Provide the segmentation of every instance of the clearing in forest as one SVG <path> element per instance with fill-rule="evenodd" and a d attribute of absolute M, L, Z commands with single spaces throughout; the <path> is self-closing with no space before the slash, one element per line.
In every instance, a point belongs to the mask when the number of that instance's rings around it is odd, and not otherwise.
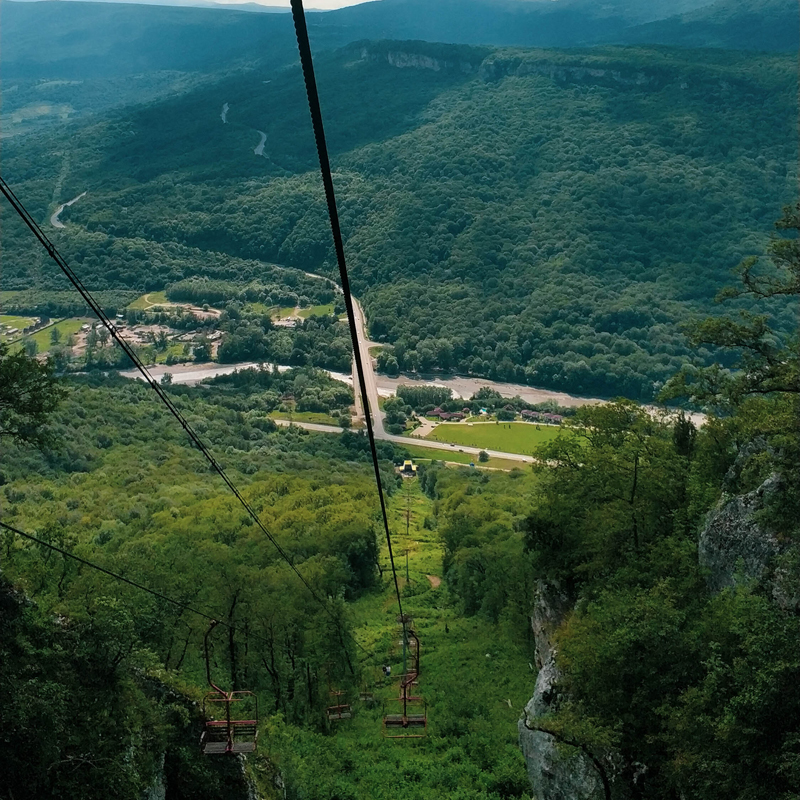
<path fill-rule="evenodd" d="M 129 305 L 128 308 L 135 310 L 148 310 L 157 305 L 169 304 L 169 302 L 164 291 L 160 291 L 158 292 L 153 292 L 143 295 Z"/>
<path fill-rule="evenodd" d="M 441 423 L 425 439 L 528 455 L 532 453 L 536 447 L 555 438 L 561 430 L 560 426 L 521 422 L 470 423 Z"/>
<path fill-rule="evenodd" d="M 401 628 L 397 621 L 398 610 L 385 540 L 379 558 L 382 574 L 377 587 L 354 602 L 350 609 L 356 639 L 372 656 L 357 650 L 365 689 L 374 699 L 352 698 L 353 718 L 338 723 L 329 735 L 289 728 L 278 721 L 269 723 L 266 739 L 280 755 L 281 768 L 297 793 L 310 798 L 346 797 L 352 800 L 440 800 L 443 796 L 479 800 L 491 796 L 523 797 L 529 792 L 525 765 L 517 745 L 517 719 L 531 695 L 536 675 L 531 667 L 524 626 L 517 631 L 504 624 L 494 624 L 480 615 L 465 617 L 441 580 L 443 546 L 434 520 L 433 503 L 422 491 L 418 479 L 404 481 L 388 502 L 393 547 L 404 611 L 413 618 L 412 626 L 419 637 L 421 655 L 419 693 L 426 701 L 428 724 L 426 738 L 398 742 L 381 736 L 383 713 L 397 713 L 398 677 L 402 672 L 403 654 Z M 391 665 L 392 680 L 384 679 L 382 665 Z"/>

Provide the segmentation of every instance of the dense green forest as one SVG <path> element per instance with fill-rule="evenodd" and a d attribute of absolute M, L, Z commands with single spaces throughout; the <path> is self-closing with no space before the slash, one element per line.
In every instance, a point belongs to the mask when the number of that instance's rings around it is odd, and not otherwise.
<path fill-rule="evenodd" d="M 317 60 L 354 290 L 363 298 L 372 337 L 389 345 L 400 370 L 427 372 L 437 369 L 588 393 L 649 399 L 690 354 L 678 327 L 687 316 L 706 310 L 744 254 L 764 252 L 776 209 L 790 198 L 796 174 L 796 71 L 790 57 L 729 52 L 625 49 L 576 52 L 506 51 L 415 43 L 358 44 Z M 59 198 L 88 194 L 61 214 L 69 226 L 55 238 L 88 284 L 96 288 L 160 289 L 195 274 L 248 283 L 266 260 L 331 276 L 333 260 L 299 72 L 253 69 L 192 92 L 74 129 L 68 146 L 45 135 L 10 141 L 3 169 L 40 219 L 51 209 L 53 180 L 61 174 Z M 13 288 L 60 285 L 13 219 L 4 234 L 6 284 Z M 790 330 L 794 315 L 778 300 L 770 310 L 777 330 Z M 260 130 L 266 134 L 265 158 L 254 156 Z M 696 355 L 708 363 L 714 352 L 703 348 Z M 227 124 L 219 118 L 224 102 L 230 105 Z"/>
<path fill-rule="evenodd" d="M 561 702 L 549 716 L 525 721 L 593 754 L 611 776 L 614 800 L 692 793 L 699 798 L 793 798 L 797 793 L 798 677 L 796 593 L 798 427 L 796 349 L 777 356 L 778 374 L 763 369 L 756 385 L 729 384 L 717 399 L 730 409 L 698 430 L 685 418 L 656 418 L 630 401 L 580 409 L 567 423 L 569 434 L 542 448 L 539 468 L 505 474 L 425 465 L 413 493 L 418 530 L 440 541 L 447 596 L 409 584 L 402 593 L 423 627 L 431 728 L 429 739 L 407 752 L 378 745 L 379 710 L 362 709 L 352 728 L 325 732 L 324 709 L 331 680 L 355 694 L 365 673 L 350 674 L 346 663 L 361 661 L 351 635 L 391 652 L 391 628 L 374 628 L 386 615 L 375 499 L 364 436 L 330 437 L 277 428 L 265 417 L 272 398 L 321 390 L 319 374 L 248 371 L 218 379 L 206 388 L 170 388 L 172 399 L 213 448 L 290 556 L 335 610 L 345 640 L 235 503 L 144 385 L 101 377 L 71 378 L 52 417 L 43 451 L 11 444 L 2 468 L 4 521 L 235 624 L 238 634 L 219 638 L 213 657 L 219 679 L 258 690 L 266 709 L 263 747 L 251 777 L 268 797 L 278 771 L 291 798 L 448 796 L 489 800 L 527 796 L 524 772 L 506 737 L 512 721 L 492 710 L 520 696 L 501 669 L 523 671 L 532 647 L 528 617 L 537 585 L 555 584 L 576 604 L 558 632 Z M 220 764 L 198 762 L 191 745 L 199 723 L 185 697 L 198 699 L 203 680 L 200 643 L 206 622 L 31 544 L 4 533 L 1 565 L 18 589 L 3 588 L 2 645 L 16 690 L 4 699 L 5 741 L 18 743 L 43 726 L 49 736 L 1 751 L 17 797 L 69 796 L 79 784 L 84 796 L 137 797 L 158 770 L 159 752 L 175 797 L 224 796 Z M 761 578 L 739 574 L 727 590 L 713 590 L 698 559 L 698 531 L 710 506 L 765 486 L 765 480 L 783 488 L 766 492 L 758 524 L 783 542 L 781 556 Z M 384 484 L 401 521 L 406 503 L 388 461 L 403 454 L 381 444 Z M 75 722 L 68 698 L 79 697 L 87 715 Z M 783 386 L 758 397 L 757 389 L 782 376 Z M 402 789 L 390 773 L 403 774 Z"/>
<path fill-rule="evenodd" d="M 563 604 L 554 637 L 556 675 L 533 717 L 527 708 L 521 727 L 550 737 L 569 752 L 587 755 L 602 781 L 604 798 L 796 798 L 800 792 L 798 611 L 800 506 L 800 344 L 797 333 L 780 345 L 762 316 L 713 317 L 693 327 L 691 339 L 733 348 L 740 370 L 733 374 L 687 369 L 669 383 L 666 394 L 700 398 L 722 410 L 698 430 L 683 415 L 661 420 L 630 401 L 580 408 L 557 439 L 540 447 L 530 514 L 511 528 L 499 525 L 491 490 L 468 492 L 448 470 L 425 471 L 424 489 L 439 501 L 439 528 L 445 548 L 444 566 L 451 590 L 459 596 L 465 612 L 498 619 L 517 612 L 520 595 Z M 775 294 L 800 297 L 800 207 L 793 208 L 778 223 L 787 232 L 771 246 L 772 270 L 761 273 L 754 259 L 743 265 L 740 284 L 726 294 L 750 294 L 761 302 Z M 753 548 L 766 547 L 753 562 Z"/>

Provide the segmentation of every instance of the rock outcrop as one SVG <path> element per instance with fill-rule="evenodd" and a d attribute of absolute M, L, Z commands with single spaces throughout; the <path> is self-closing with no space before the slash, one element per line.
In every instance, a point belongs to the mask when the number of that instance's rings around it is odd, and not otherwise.
<path fill-rule="evenodd" d="M 455 48 L 442 45 L 425 45 L 425 43 L 403 43 L 395 42 L 392 47 L 387 47 L 387 43 L 364 45 L 359 52 L 361 60 L 376 61 L 386 61 L 393 67 L 401 69 L 410 68 L 428 70 L 436 72 L 454 72 L 468 75 L 477 71 L 480 63 L 480 55 L 471 58 L 454 52 Z M 461 48 L 466 50 L 471 48 Z M 403 44 L 407 45 L 404 49 Z"/>
<path fill-rule="evenodd" d="M 604 794 L 599 774 L 589 758 L 577 748 L 560 746 L 552 735 L 540 730 L 530 729 L 557 707 L 559 700 L 559 684 L 560 674 L 555 660 L 556 650 L 552 636 L 572 608 L 571 598 L 556 584 L 539 581 L 536 588 L 531 624 L 535 639 L 537 665 L 539 669 L 532 698 L 526 706 L 524 714 L 518 724 L 519 742 L 525 761 L 535 800 L 602 800 Z"/>
<path fill-rule="evenodd" d="M 760 486 L 749 493 L 722 500 L 710 514 L 699 540 L 699 562 L 709 570 L 708 584 L 713 593 L 734 587 L 741 581 L 768 581 L 773 575 L 776 560 L 787 546 L 759 520 L 757 512 L 763 509 L 768 496 L 780 489 L 780 477 L 774 473 Z"/>

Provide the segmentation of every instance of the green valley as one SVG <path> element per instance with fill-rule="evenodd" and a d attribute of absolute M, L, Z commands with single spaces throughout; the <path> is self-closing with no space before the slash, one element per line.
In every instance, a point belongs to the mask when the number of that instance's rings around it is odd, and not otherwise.
<path fill-rule="evenodd" d="M 796 74 L 790 57 L 657 49 L 566 51 L 506 51 L 413 43 L 365 43 L 319 57 L 319 69 L 354 288 L 363 299 L 372 338 L 388 344 L 400 370 L 426 372 L 438 369 L 589 394 L 648 398 L 690 356 L 678 330 L 681 319 L 705 311 L 745 253 L 763 253 L 777 209 L 791 199 L 796 173 Z M 196 273 L 245 283 L 268 261 L 331 276 L 332 257 L 298 70 L 268 72 L 255 68 L 201 89 L 75 130 L 63 194 L 90 193 L 61 214 L 68 226 L 56 239 L 94 287 L 160 291 Z M 40 138 L 6 146 L 5 171 L 40 214 L 49 206 L 40 189 L 64 164 L 56 141 Z M 11 222 L 6 237 L 9 288 L 62 287 Z M 790 307 L 777 301 L 769 308 L 778 330 L 792 329 Z M 266 131 L 268 159 L 253 156 L 258 130 Z M 218 110 L 230 100 L 229 123 L 223 124 Z M 719 355 L 705 349 L 697 354 L 706 362 Z"/>

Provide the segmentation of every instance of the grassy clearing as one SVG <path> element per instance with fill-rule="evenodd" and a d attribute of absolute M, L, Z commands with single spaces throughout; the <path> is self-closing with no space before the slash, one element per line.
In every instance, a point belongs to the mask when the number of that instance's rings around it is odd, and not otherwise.
<path fill-rule="evenodd" d="M 60 343 L 64 343 L 69 335 L 77 333 L 84 324 L 96 322 L 94 318 L 82 317 L 80 318 L 68 318 L 55 323 L 28 337 L 25 339 L 33 339 L 36 343 L 40 353 L 48 352 L 51 347 L 51 338 L 53 330 L 57 328 L 61 336 Z"/>
<path fill-rule="evenodd" d="M 415 461 L 431 461 L 435 460 L 451 462 L 467 465 L 474 463 L 477 468 L 487 468 L 507 470 L 516 469 L 528 469 L 529 465 L 523 462 L 491 457 L 488 462 L 479 462 L 476 456 L 470 453 L 439 451 L 421 446 L 403 445 Z"/>
<path fill-rule="evenodd" d="M 306 308 L 299 311 L 299 316 L 304 319 L 313 316 L 327 316 L 333 314 L 334 310 L 334 304 L 325 304 L 323 305 L 317 305 Z"/>
<path fill-rule="evenodd" d="M 251 302 L 253 303 L 248 303 L 242 308 L 246 313 L 250 313 L 273 316 L 276 312 L 276 308 L 273 306 L 268 306 L 263 303 L 257 302 Z"/>
<path fill-rule="evenodd" d="M 388 509 L 404 612 L 411 615 L 421 643 L 421 676 L 418 690 L 427 703 L 428 737 L 419 740 L 393 741 L 381 737 L 382 713 L 397 713 L 397 677 L 402 671 L 402 648 L 398 612 L 385 543 L 379 560 L 384 571 L 381 586 L 351 605 L 356 638 L 371 654 L 362 665 L 363 677 L 374 693 L 375 703 L 353 699 L 354 718 L 337 724 L 329 735 L 287 728 L 278 720 L 270 721 L 267 735 L 273 755 L 296 795 L 315 800 L 334 797 L 361 800 L 430 800 L 451 797 L 467 800 L 491 797 L 519 797 L 528 795 L 525 766 L 517 747 L 517 720 L 531 693 L 535 678 L 524 644 L 524 636 L 476 617 L 463 619 L 451 600 L 445 583 L 434 589 L 427 575 L 442 577 L 442 543 L 436 531 L 431 530 L 432 502 L 421 492 L 418 480 L 406 480 L 390 499 Z M 380 668 L 383 663 L 391 664 L 393 680 L 385 683 Z M 410 582 L 406 581 L 406 550 Z M 406 511 L 410 517 L 406 536 Z"/>
<path fill-rule="evenodd" d="M 500 422 L 498 423 L 476 423 L 472 425 L 461 423 L 444 423 L 437 426 L 425 439 L 528 455 L 538 446 L 555 438 L 560 431 L 560 427 L 521 422 Z"/>
<path fill-rule="evenodd" d="M 290 420 L 296 422 L 303 422 L 333 425 L 339 425 L 339 419 L 333 417 L 323 412 L 294 412 L 290 415 L 288 412 L 272 411 L 268 416 L 274 419 Z"/>
<path fill-rule="evenodd" d="M 16 328 L 20 331 L 24 328 L 34 324 L 36 318 L 10 315 L 0 315 L 0 326 L 8 326 L 12 328 Z M 21 334 L 17 332 L 10 337 L 4 333 L 0 331 L 0 341 L 7 341 L 18 338 Z"/>
<path fill-rule="evenodd" d="M 143 295 L 130 304 L 129 304 L 128 308 L 136 310 L 147 310 L 159 304 L 166 304 L 169 302 L 164 291 L 153 292 Z"/>
<path fill-rule="evenodd" d="M 171 343 L 166 350 L 157 353 L 155 357 L 156 363 L 166 363 L 169 356 L 170 356 L 181 361 L 192 361 L 191 352 L 187 354 L 184 353 L 184 343 Z"/>
<path fill-rule="evenodd" d="M 273 319 L 284 319 L 293 316 L 297 307 L 283 307 L 275 308 L 271 309 L 271 312 Z"/>

